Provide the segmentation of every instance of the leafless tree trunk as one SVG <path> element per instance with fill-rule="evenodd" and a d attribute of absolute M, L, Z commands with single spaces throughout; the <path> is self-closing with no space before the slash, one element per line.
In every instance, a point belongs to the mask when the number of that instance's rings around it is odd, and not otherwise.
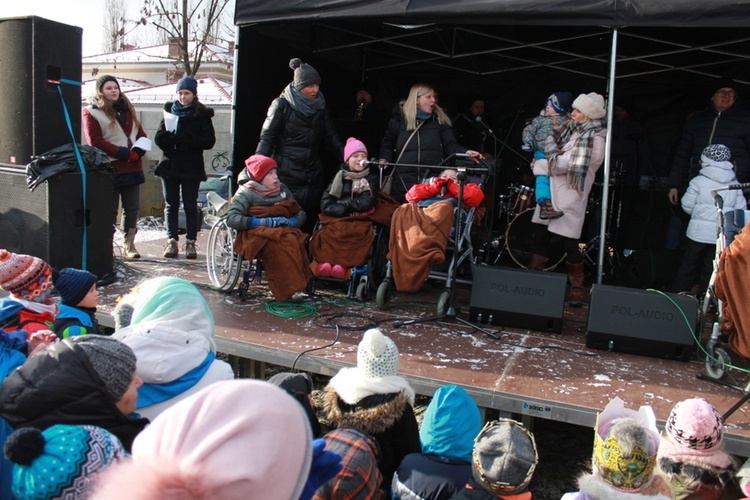
<path fill-rule="evenodd" d="M 125 0 L 106 0 L 104 14 L 104 38 L 102 46 L 103 53 L 109 53 L 118 51 L 125 42 L 125 33 L 126 15 Z"/>
<path fill-rule="evenodd" d="M 231 19 L 230 7 L 234 4 L 229 0 L 143 0 L 142 17 L 140 21 L 142 25 L 152 24 L 160 33 L 166 34 L 167 39 L 179 46 L 179 58 L 184 74 L 192 76 L 196 75 L 204 57 L 207 45 L 233 41 L 230 37 L 234 30 L 227 28 L 227 18 Z M 224 40 L 221 35 L 224 31 L 227 35 Z"/>

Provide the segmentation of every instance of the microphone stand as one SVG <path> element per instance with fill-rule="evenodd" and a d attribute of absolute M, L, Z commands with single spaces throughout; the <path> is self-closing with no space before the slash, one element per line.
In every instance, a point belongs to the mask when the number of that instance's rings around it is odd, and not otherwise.
<path fill-rule="evenodd" d="M 497 340 L 500 338 L 497 332 L 485 329 L 479 326 L 457 316 L 455 304 L 455 286 L 457 274 L 457 266 L 459 250 L 455 244 L 451 258 L 450 273 L 450 278 L 448 286 L 448 300 L 446 305 L 445 314 L 393 323 L 394 328 L 431 321 L 438 321 L 447 319 L 451 319 L 480 331 L 489 336 Z M 464 186 L 466 179 L 466 172 L 463 170 L 459 170 L 457 176 L 459 187 L 457 202 L 457 214 L 454 221 L 454 241 L 459 237 L 462 225 L 461 208 L 463 197 Z M 487 171 L 486 167 L 482 170 Z"/>

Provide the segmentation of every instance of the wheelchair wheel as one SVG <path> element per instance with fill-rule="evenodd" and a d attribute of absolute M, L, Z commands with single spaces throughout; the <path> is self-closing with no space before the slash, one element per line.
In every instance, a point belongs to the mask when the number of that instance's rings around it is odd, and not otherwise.
<path fill-rule="evenodd" d="M 378 287 L 376 295 L 376 301 L 377 305 L 380 309 L 384 309 L 387 307 L 391 297 L 392 290 L 392 286 L 390 278 L 384 278 Z"/>
<path fill-rule="evenodd" d="M 357 285 L 356 292 L 356 299 L 362 302 L 366 302 L 369 296 L 369 286 L 368 281 L 364 280 Z"/>
<path fill-rule="evenodd" d="M 231 292 L 238 280 L 242 265 L 242 257 L 234 253 L 233 249 L 236 232 L 228 226 L 225 219 L 220 219 L 211 228 L 208 239 L 206 264 L 211 286 L 216 290 L 225 293 Z"/>
<path fill-rule="evenodd" d="M 720 380 L 725 377 L 730 370 L 731 359 L 726 350 L 720 347 L 713 349 L 713 353 L 709 352 L 709 356 L 706 357 L 705 366 L 706 374 L 711 378 L 715 380 Z"/>
<path fill-rule="evenodd" d="M 441 315 L 445 314 L 449 298 L 449 291 L 445 290 L 440 294 L 438 299 L 437 306 L 437 315 Z"/>

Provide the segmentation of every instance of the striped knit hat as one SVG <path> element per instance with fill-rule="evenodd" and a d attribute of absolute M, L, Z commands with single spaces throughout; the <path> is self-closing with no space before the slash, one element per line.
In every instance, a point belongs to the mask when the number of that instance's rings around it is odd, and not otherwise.
<path fill-rule="evenodd" d="M 52 288 L 52 271 L 49 265 L 43 260 L 33 256 L 13 253 L 6 250 L 0 250 L 0 287 L 17 298 L 29 301 L 43 303 L 50 293 Z"/>

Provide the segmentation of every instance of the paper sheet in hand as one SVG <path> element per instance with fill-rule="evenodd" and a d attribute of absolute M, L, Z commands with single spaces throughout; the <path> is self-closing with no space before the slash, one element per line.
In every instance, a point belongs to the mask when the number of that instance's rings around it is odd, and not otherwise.
<path fill-rule="evenodd" d="M 145 137 L 141 137 L 136 140 L 133 144 L 133 148 L 137 147 L 138 148 L 142 149 L 144 151 L 151 151 L 152 147 L 152 141 L 149 139 Z"/>
<path fill-rule="evenodd" d="M 176 130 L 179 118 L 178 116 L 163 110 L 163 116 L 165 128 L 168 132 L 175 132 Z"/>

